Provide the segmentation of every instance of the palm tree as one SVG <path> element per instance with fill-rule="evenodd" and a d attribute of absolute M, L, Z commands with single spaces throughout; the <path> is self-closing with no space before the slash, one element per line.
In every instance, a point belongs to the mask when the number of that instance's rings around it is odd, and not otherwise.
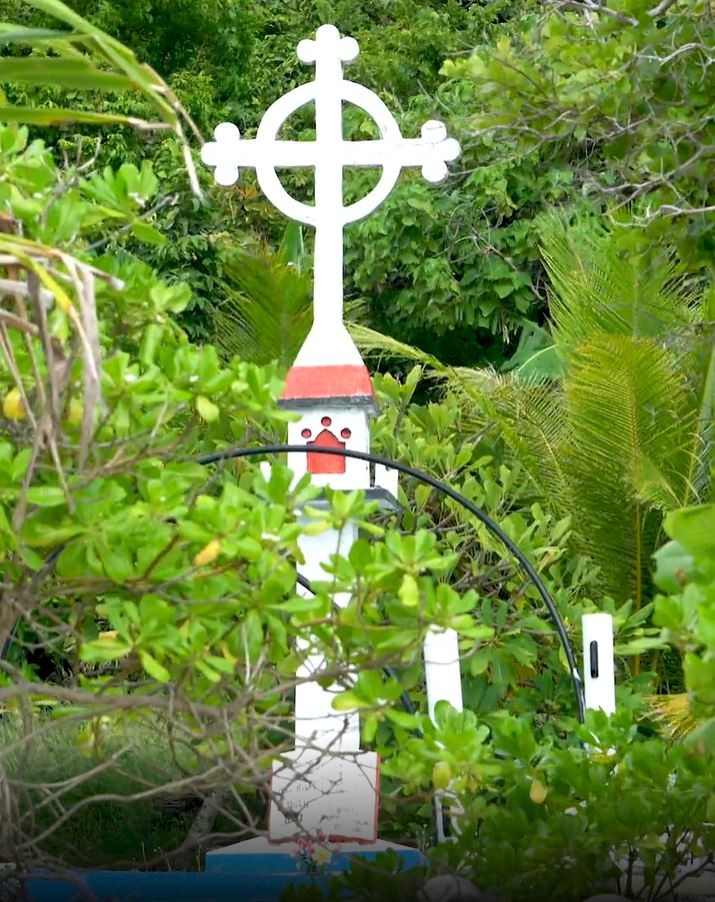
<path fill-rule="evenodd" d="M 603 595 L 634 602 L 638 609 L 652 599 L 651 556 L 662 541 L 661 524 L 666 511 L 705 500 L 709 496 L 715 371 L 715 334 L 696 292 L 681 277 L 672 260 L 648 267 L 640 259 L 625 253 L 619 232 L 567 231 L 554 220 L 543 234 L 543 258 L 551 285 L 549 301 L 553 345 L 513 372 L 448 367 L 419 351 L 360 326 L 351 327 L 355 340 L 366 351 L 381 351 L 423 362 L 458 397 L 476 432 L 491 423 L 501 436 L 506 454 L 519 459 L 541 497 L 559 516 L 572 515 L 575 550 L 587 555 L 600 569 L 600 589 Z"/>

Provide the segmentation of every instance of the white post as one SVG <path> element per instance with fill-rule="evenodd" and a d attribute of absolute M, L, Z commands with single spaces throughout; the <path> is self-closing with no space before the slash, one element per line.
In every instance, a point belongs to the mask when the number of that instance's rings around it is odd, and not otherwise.
<path fill-rule="evenodd" d="M 463 704 L 458 639 L 456 631 L 451 629 L 441 630 L 431 626 L 426 635 L 423 648 L 429 717 L 436 724 L 435 709 L 438 702 L 445 701 L 458 711 L 463 711 Z M 437 818 L 437 840 L 441 843 L 448 839 L 445 830 L 443 809 L 445 800 L 449 800 L 450 812 L 450 825 L 456 834 L 459 835 L 458 816 L 464 812 L 457 797 L 447 789 L 435 792 L 435 803 Z"/>
<path fill-rule="evenodd" d="M 616 712 L 615 694 L 615 676 L 613 626 L 613 617 L 606 613 L 583 614 L 582 625 L 584 672 L 585 709 L 600 709 L 610 715 Z"/>
<path fill-rule="evenodd" d="M 424 643 L 424 652 L 425 674 L 429 716 L 435 723 L 435 706 L 440 701 L 446 701 L 459 711 L 463 710 L 458 640 L 457 632 L 451 629 L 442 630 L 432 627 L 427 633 Z"/>

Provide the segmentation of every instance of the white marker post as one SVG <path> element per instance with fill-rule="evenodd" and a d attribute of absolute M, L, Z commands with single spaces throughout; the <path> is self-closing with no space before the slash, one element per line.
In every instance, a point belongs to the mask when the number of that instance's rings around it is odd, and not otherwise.
<path fill-rule="evenodd" d="M 458 634 L 454 629 L 439 630 L 431 627 L 425 638 L 424 651 L 425 677 L 429 716 L 435 725 L 435 707 L 441 701 L 446 701 L 459 712 L 463 710 Z M 437 840 L 442 843 L 448 838 L 445 832 L 443 808 L 446 799 L 450 806 L 450 824 L 455 834 L 459 835 L 458 816 L 464 811 L 457 797 L 447 789 L 435 792 L 435 804 L 437 816 Z"/>
<path fill-rule="evenodd" d="M 288 443 L 315 446 L 309 453 L 289 454 L 289 464 L 297 478 L 309 471 L 315 484 L 348 490 L 361 489 L 389 503 L 396 490 L 396 473 L 377 467 L 373 482 L 367 463 L 318 453 L 321 446 L 369 452 L 369 419 L 377 410 L 369 373 L 343 322 L 343 228 L 373 212 L 391 193 L 403 167 L 419 166 L 426 181 L 439 182 L 448 174 L 447 163 L 460 155 L 459 142 L 448 137 L 442 122 L 426 121 L 418 139 L 404 139 L 393 116 L 376 93 L 343 78 L 343 64 L 356 58 L 360 49 L 354 38 L 342 37 L 333 25 L 323 25 L 314 39 L 301 41 L 297 50 L 300 61 L 315 65 L 315 79 L 278 99 L 266 112 L 253 139 L 242 139 L 235 125 L 223 122 L 214 131 L 215 140 L 202 147 L 201 158 L 206 165 L 215 167 L 215 180 L 222 185 L 234 184 L 242 167 L 253 167 L 265 196 L 288 217 L 315 228 L 313 326 L 287 377 L 281 405 L 300 414 L 300 420 L 288 425 Z M 299 673 L 305 680 L 296 688 L 296 750 L 288 764 L 274 774 L 274 791 L 280 787 L 301 828 L 363 840 L 373 838 L 377 827 L 377 755 L 359 751 L 359 720 L 357 712 L 335 712 L 331 705 L 334 693 L 310 679 L 321 670 L 322 658 L 310 653 L 308 641 L 301 644 L 306 656 Z M 334 554 L 347 555 L 357 533 L 357 528 L 301 537 L 304 560 L 298 571 L 312 582 L 325 576 L 322 566 Z M 315 174 L 315 205 L 298 202 L 284 190 L 275 169 L 313 167 Z M 344 169 L 348 167 L 382 167 L 378 184 L 361 201 L 344 206 Z M 345 141 L 343 135 L 343 103 L 354 104 L 373 118 L 381 134 L 378 140 Z M 278 132 L 291 115 L 310 102 L 315 104 L 316 137 L 314 141 L 279 141 Z M 298 831 L 272 804 L 270 819 L 270 838 L 282 841 Z M 328 788 L 335 794 L 328 809 L 323 801 Z M 343 606 L 350 599 L 336 595 L 335 605 Z M 237 846 L 219 852 L 240 851 Z"/>
<path fill-rule="evenodd" d="M 615 694 L 615 675 L 613 625 L 612 615 L 604 613 L 583 614 L 582 621 L 584 674 L 584 699 L 586 709 L 600 709 L 609 715 L 614 714 L 616 709 Z"/>
<path fill-rule="evenodd" d="M 458 638 L 458 634 L 452 629 L 439 630 L 433 627 L 427 633 L 424 644 L 424 652 L 425 674 L 429 716 L 435 723 L 435 708 L 438 702 L 445 701 L 461 713 L 463 706 Z"/>

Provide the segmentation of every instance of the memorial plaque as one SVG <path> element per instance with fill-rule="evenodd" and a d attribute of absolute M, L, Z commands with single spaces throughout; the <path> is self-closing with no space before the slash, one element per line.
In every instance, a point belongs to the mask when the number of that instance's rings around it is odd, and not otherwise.
<path fill-rule="evenodd" d="M 274 797 L 271 803 L 269 817 L 269 838 L 271 842 L 283 842 L 305 834 L 315 835 L 320 830 L 331 842 L 346 841 L 374 842 L 377 838 L 379 787 L 379 759 L 375 752 L 359 752 L 349 755 L 304 748 L 286 754 L 284 761 L 274 762 L 271 786 Z"/>

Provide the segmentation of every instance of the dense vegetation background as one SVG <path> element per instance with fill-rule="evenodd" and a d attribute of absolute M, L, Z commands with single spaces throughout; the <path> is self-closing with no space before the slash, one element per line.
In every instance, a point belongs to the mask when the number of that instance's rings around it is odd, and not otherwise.
<path fill-rule="evenodd" d="M 1 673 L 0 858 L 17 861 L 197 866 L 197 850 L 249 834 L 263 819 L 267 788 L 253 767 L 286 746 L 297 637 L 319 621 L 318 647 L 339 677 L 360 668 L 358 684 L 345 683 L 343 703 L 362 707 L 364 742 L 383 758 L 382 822 L 387 836 L 424 842 L 430 829 L 430 793 L 447 781 L 480 839 L 478 855 L 466 840 L 437 852 L 432 863 L 522 891 L 528 883 L 565 900 L 615 880 L 611 849 L 629 863 L 620 888 L 631 892 L 633 862 L 644 861 L 650 899 L 670 892 L 689 853 L 712 858 L 715 632 L 712 420 L 715 391 L 714 179 L 715 14 L 709 1 L 458 0 L 129 0 L 3 1 L 0 5 L 1 380 L 0 457 Z M 282 377 L 311 321 L 310 235 L 289 227 L 263 198 L 249 172 L 232 189 L 216 188 L 195 153 L 217 123 L 229 119 L 249 136 L 273 100 L 311 76 L 294 55 L 297 42 L 327 20 L 358 39 L 362 51 L 348 75 L 380 93 L 410 136 L 429 118 L 442 118 L 464 148 L 449 180 L 434 188 L 408 172 L 380 211 L 347 231 L 346 288 L 354 336 L 370 357 L 384 411 L 373 427 L 374 447 L 447 480 L 498 520 L 543 577 L 576 643 L 581 613 L 608 609 L 616 624 L 619 716 L 577 726 L 568 670 L 541 599 L 491 537 L 453 505 L 408 482 L 401 487 L 402 512 L 392 521 L 377 520 L 362 498 L 334 499 L 331 519 L 372 521 L 373 538 L 335 568 L 336 583 L 361 589 L 340 618 L 332 611 L 328 584 L 311 603 L 295 594 L 296 504 L 311 496 L 277 465 L 269 482 L 249 464 L 205 470 L 193 462 L 196 453 L 281 436 L 286 417 L 275 406 Z M 429 621 L 456 627 L 462 636 L 465 715 L 446 714 L 438 725 L 399 708 L 402 692 L 424 709 L 420 640 Z M 348 135 L 375 134 L 361 112 L 345 111 Z M 348 174 L 351 195 L 367 191 L 375 174 Z M 310 198 L 310 174 L 292 173 L 290 190 Z M 288 126 L 296 138 L 311 134 L 307 114 Z M 103 791 L 126 800 L 92 804 Z"/>

